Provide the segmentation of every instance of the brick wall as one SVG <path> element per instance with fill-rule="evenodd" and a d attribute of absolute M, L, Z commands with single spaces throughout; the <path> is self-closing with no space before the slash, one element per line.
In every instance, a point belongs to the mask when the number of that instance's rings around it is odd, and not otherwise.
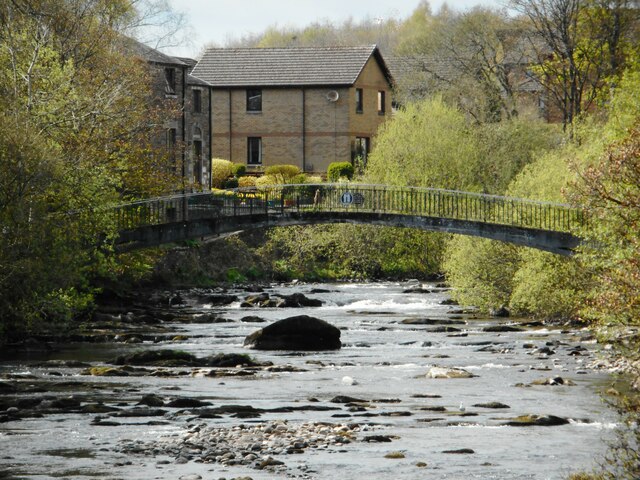
<path fill-rule="evenodd" d="M 375 148 L 375 134 L 380 126 L 391 114 L 391 92 L 389 86 L 385 77 L 374 58 L 370 58 L 351 91 L 350 96 L 350 106 L 349 110 L 350 124 L 350 141 L 353 149 L 355 143 L 356 137 L 365 137 L 370 139 L 370 144 L 371 148 Z M 355 91 L 357 87 L 363 89 L 363 106 L 362 113 L 356 113 L 356 99 Z M 378 92 L 385 91 L 385 96 L 384 115 L 378 114 Z"/>
<path fill-rule="evenodd" d="M 325 172 L 330 163 L 337 161 L 351 161 L 351 153 L 356 137 L 373 137 L 379 125 L 386 117 L 378 115 L 377 91 L 386 90 L 387 116 L 390 112 L 390 96 L 389 87 L 376 61 L 372 57 L 365 67 L 355 86 L 351 88 L 320 87 L 314 88 L 262 88 L 262 112 L 247 112 L 246 89 L 213 89 L 212 156 L 246 164 L 248 154 L 247 137 L 258 137 L 262 138 L 262 167 L 279 164 L 293 164 L 308 172 Z M 355 114 L 355 87 L 364 90 L 364 110 L 362 114 Z M 331 90 L 338 91 L 339 99 L 333 103 L 326 97 Z"/>

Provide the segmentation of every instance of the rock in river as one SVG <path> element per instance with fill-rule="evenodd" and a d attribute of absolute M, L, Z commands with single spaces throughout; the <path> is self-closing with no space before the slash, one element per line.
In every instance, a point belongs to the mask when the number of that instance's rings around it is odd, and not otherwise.
<path fill-rule="evenodd" d="M 505 425 L 522 427 L 527 426 L 554 426 L 565 425 L 569 423 L 568 419 L 552 415 L 522 415 L 511 420 L 505 423 Z"/>
<path fill-rule="evenodd" d="M 428 378 L 441 379 L 466 378 L 472 378 L 477 376 L 461 368 L 453 368 L 433 366 L 427 373 L 426 376 Z"/>
<path fill-rule="evenodd" d="M 251 334 L 245 338 L 244 345 L 250 348 L 262 350 L 333 350 L 341 348 L 340 333 L 339 329 L 322 320 L 305 315 L 301 315 L 284 319 L 271 324 Z"/>

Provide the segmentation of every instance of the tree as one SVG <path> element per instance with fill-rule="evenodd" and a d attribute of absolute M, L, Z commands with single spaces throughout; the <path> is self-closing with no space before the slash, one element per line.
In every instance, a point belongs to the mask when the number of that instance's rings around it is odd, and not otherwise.
<path fill-rule="evenodd" d="M 166 155 L 153 148 L 151 139 L 166 117 L 166 109 L 150 107 L 151 92 L 145 64 L 127 54 L 121 34 L 116 30 L 136 15 L 132 2 L 124 0 L 13 0 L 0 5 L 0 129 L 0 224 L 3 234 L 0 250 L 0 325 L 7 330 L 22 330 L 37 322 L 69 319 L 78 309 L 88 306 L 94 278 L 121 270 L 122 266 L 109 252 L 108 241 L 115 234 L 116 225 L 105 207 L 127 198 L 165 192 L 172 187 L 173 176 Z"/>
<path fill-rule="evenodd" d="M 607 81 L 620 74 L 626 63 L 626 57 L 637 45 L 637 1 L 618 0 L 613 2 L 597 0 L 511 0 L 511 6 L 525 16 L 530 23 L 529 42 L 537 59 L 532 68 L 535 77 L 545 89 L 551 101 L 561 113 L 564 126 L 572 125 L 581 113 L 588 110 L 607 88 Z"/>
<path fill-rule="evenodd" d="M 393 120 L 384 124 L 378 134 L 375 147 L 370 155 L 365 177 L 367 181 L 407 186 L 418 186 L 503 194 L 512 178 L 539 153 L 546 151 L 556 146 L 561 139 L 555 128 L 538 121 L 517 120 L 493 124 L 479 125 L 469 121 L 461 111 L 448 105 L 439 97 L 409 105 L 398 111 Z"/>
<path fill-rule="evenodd" d="M 424 70 L 439 81 L 448 98 L 456 101 L 459 107 L 479 121 L 498 121 L 502 119 L 510 119 L 518 114 L 516 93 L 518 77 L 514 76 L 513 70 L 522 64 L 522 53 L 519 49 L 520 43 L 520 32 L 517 24 L 500 11 L 483 8 L 476 8 L 450 18 L 448 22 L 439 22 L 431 48 L 423 52 L 428 56 L 423 65 Z"/>
<path fill-rule="evenodd" d="M 611 146 L 598 164 L 587 169 L 582 176 L 581 196 L 594 219 L 587 237 L 598 246 L 592 249 L 585 247 L 584 254 L 587 261 L 597 268 L 601 279 L 594 291 L 590 311 L 595 317 L 607 322 L 617 324 L 637 324 L 640 312 L 640 234 L 640 170 L 640 118 L 624 140 Z"/>

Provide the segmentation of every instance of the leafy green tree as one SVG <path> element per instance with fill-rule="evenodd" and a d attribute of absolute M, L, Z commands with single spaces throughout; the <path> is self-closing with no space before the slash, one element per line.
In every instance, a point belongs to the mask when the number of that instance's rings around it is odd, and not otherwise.
<path fill-rule="evenodd" d="M 375 147 L 369 156 L 365 179 L 374 182 L 404 186 L 425 186 L 439 188 L 477 190 L 476 179 L 468 172 L 468 166 L 476 161 L 476 145 L 464 115 L 457 110 L 446 105 L 442 99 L 434 98 L 407 106 L 399 111 L 392 122 L 387 122 L 379 129 Z"/>
<path fill-rule="evenodd" d="M 455 236 L 450 241 L 443 256 L 443 270 L 448 281 L 453 288 L 452 297 L 462 304 L 476 306 L 484 311 L 508 305 L 513 288 L 513 277 L 519 266 L 518 248 L 512 245 L 484 239 L 462 236 Z"/>
<path fill-rule="evenodd" d="M 609 85 L 614 83 L 627 65 L 627 59 L 637 57 L 638 49 L 638 27 L 637 2 L 624 0 L 612 1 L 586 0 L 511 0 L 509 4 L 529 21 L 529 43 L 535 53 L 535 64 L 532 68 L 540 83 L 545 89 L 550 100 L 561 113 L 564 126 L 570 125 L 599 100 L 605 100 Z"/>
<path fill-rule="evenodd" d="M 640 237 L 638 233 L 640 226 L 640 116 L 637 123 L 633 126 L 624 140 L 611 146 L 598 164 L 587 169 L 582 176 L 581 197 L 594 219 L 586 235 L 595 247 L 584 249 L 585 260 L 596 268 L 601 280 L 594 289 L 589 312 L 604 322 L 625 325 L 631 324 L 637 325 L 640 312 L 640 297 L 638 293 L 640 286 Z"/>
<path fill-rule="evenodd" d="M 561 135 L 556 128 L 537 121 L 517 120 L 495 124 L 478 125 L 470 122 L 461 111 L 448 105 L 441 98 L 437 97 L 409 105 L 398 111 L 392 122 L 385 123 L 378 134 L 375 149 L 371 152 L 365 178 L 371 182 L 462 190 L 498 194 L 503 194 L 512 178 L 539 153 L 552 149 L 561 142 Z"/>
<path fill-rule="evenodd" d="M 3 233 L 0 249 L 0 322 L 6 334 L 23 331 L 41 322 L 49 324 L 70 319 L 77 311 L 89 305 L 95 278 L 112 275 L 124 266 L 108 251 L 109 240 L 114 237 L 116 225 L 104 207 L 127 198 L 165 192 L 175 184 L 167 156 L 153 148 L 151 139 L 169 113 L 160 106 L 151 109 L 147 66 L 126 53 L 125 42 L 117 30 L 137 16 L 130 1 L 83 0 L 72 2 L 61 0 L 13 0 L 0 6 L 0 138 L 0 227 Z"/>

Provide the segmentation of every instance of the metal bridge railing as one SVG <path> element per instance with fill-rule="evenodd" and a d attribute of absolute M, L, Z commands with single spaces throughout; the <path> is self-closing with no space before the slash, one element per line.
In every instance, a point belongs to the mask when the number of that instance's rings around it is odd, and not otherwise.
<path fill-rule="evenodd" d="M 457 191 L 425 188 L 354 184 L 296 184 L 234 189 L 220 193 L 198 193 L 157 198 L 116 206 L 113 211 L 119 230 L 133 229 L 138 227 L 196 220 L 259 214 L 279 215 L 288 212 L 342 212 L 383 213 L 441 218 L 522 227 L 560 232 L 571 232 L 587 223 L 581 210 L 563 204 Z"/>

